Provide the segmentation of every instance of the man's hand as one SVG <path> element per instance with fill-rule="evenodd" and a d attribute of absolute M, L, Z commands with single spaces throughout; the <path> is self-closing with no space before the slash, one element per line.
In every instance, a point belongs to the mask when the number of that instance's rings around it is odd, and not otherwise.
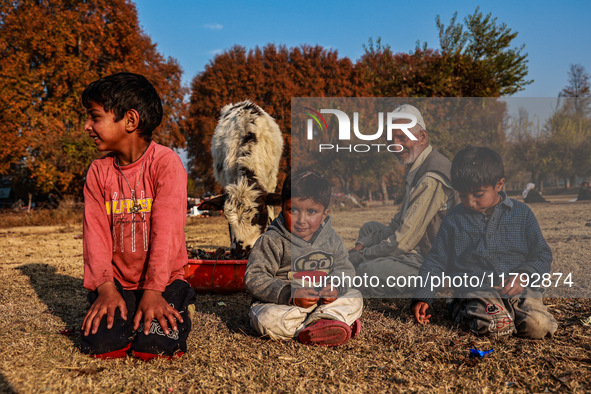
<path fill-rule="evenodd" d="M 170 333 L 168 322 L 173 331 L 177 331 L 177 320 L 182 323 L 183 320 L 179 312 L 168 303 L 162 296 L 161 292 L 153 290 L 145 290 L 139 304 L 138 309 L 134 318 L 134 330 L 138 330 L 143 316 L 144 328 L 144 334 L 147 335 L 149 334 L 152 321 L 154 318 L 158 321 L 165 335 Z"/>
<path fill-rule="evenodd" d="M 431 314 L 427 315 L 426 312 L 429 307 L 429 305 L 423 301 L 419 301 L 413 306 L 412 311 L 413 314 L 416 322 L 417 323 L 423 326 L 428 323 L 431 316 Z"/>
<path fill-rule="evenodd" d="M 327 285 L 318 292 L 322 304 L 328 304 L 334 302 L 338 297 L 338 290 L 330 285 Z"/>
<path fill-rule="evenodd" d="M 512 297 L 521 293 L 525 290 L 525 281 L 521 281 L 521 275 L 516 277 L 513 275 L 504 281 L 503 287 L 501 289 L 499 294 L 504 295 Z"/>
<path fill-rule="evenodd" d="M 116 309 L 119 308 L 121 316 L 124 320 L 127 320 L 127 310 L 125 302 L 119 292 L 118 292 L 114 282 L 105 282 L 97 287 L 98 296 L 97 298 L 90 308 L 85 317 L 81 328 L 84 332 L 84 336 L 88 336 L 91 331 L 93 335 L 97 333 L 100 322 L 105 314 L 107 315 L 107 329 L 111 329 L 113 325 L 115 316 Z"/>
<path fill-rule="evenodd" d="M 302 288 L 296 290 L 293 297 L 293 304 L 302 308 L 308 308 L 316 304 L 319 299 L 319 295 L 317 291 L 312 288 Z"/>

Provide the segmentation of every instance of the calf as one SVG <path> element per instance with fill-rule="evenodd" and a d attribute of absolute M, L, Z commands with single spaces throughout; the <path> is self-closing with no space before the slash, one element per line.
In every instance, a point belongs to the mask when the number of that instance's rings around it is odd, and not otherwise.
<path fill-rule="evenodd" d="M 199 206 L 201 210 L 223 210 L 228 221 L 231 241 L 231 254 L 237 258 L 246 257 L 259 236 L 264 232 L 275 215 L 272 206 L 280 205 L 280 196 L 274 192 L 277 185 L 277 178 L 283 145 L 283 139 L 279 128 L 273 119 L 265 111 L 249 100 L 224 106 L 212 140 L 212 151 L 215 179 L 225 190 L 221 196 L 206 201 Z"/>

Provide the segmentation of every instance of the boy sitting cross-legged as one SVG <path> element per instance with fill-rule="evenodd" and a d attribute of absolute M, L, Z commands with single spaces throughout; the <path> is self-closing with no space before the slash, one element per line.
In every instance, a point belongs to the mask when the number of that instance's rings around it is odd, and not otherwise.
<path fill-rule="evenodd" d="M 249 313 L 251 324 L 258 333 L 274 339 L 289 339 L 297 337 L 302 343 L 324 346 L 335 346 L 345 343 L 359 332 L 363 303 L 361 293 L 349 287 L 356 271 L 348 259 L 348 252 L 341 239 L 331 227 L 328 207 L 331 195 L 330 183 L 314 171 L 299 171 L 285 181 L 282 190 L 282 211 L 256 243 L 250 254 L 245 276 L 246 289 L 255 297 Z"/>
<path fill-rule="evenodd" d="M 515 335 L 537 339 L 552 336 L 557 328 L 557 323 L 542 301 L 542 292 L 526 285 L 549 271 L 552 259 L 552 253 L 543 237 L 535 216 L 527 205 L 509 198 L 502 190 L 505 181 L 503 164 L 499 155 L 491 149 L 483 147 L 469 147 L 460 151 L 452 161 L 451 180 L 453 188 L 458 191 L 462 203 L 452 208 L 441 224 L 434 244 L 420 270 L 424 285 L 416 290 L 412 308 L 416 322 L 423 325 L 429 321 L 428 309 L 432 302 L 433 292 L 426 278 L 443 276 L 456 277 L 485 278 L 482 287 L 471 287 L 465 281 L 462 287 L 454 289 L 454 298 L 448 301 L 448 309 L 454 321 L 477 334 Z"/>

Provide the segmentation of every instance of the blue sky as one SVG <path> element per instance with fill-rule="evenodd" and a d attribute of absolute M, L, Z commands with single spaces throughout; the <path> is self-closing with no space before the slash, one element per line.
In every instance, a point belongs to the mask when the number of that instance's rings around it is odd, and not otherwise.
<path fill-rule="evenodd" d="M 472 1 L 419 0 L 415 1 L 297 1 L 221 1 L 175 0 L 166 2 L 161 0 L 136 0 L 140 24 L 164 56 L 176 58 L 184 70 L 183 79 L 186 85 L 219 53 L 237 44 L 250 49 L 270 43 L 298 46 L 302 44 L 318 45 L 338 51 L 339 55 L 356 61 L 363 53 L 363 44 L 367 44 L 369 38 L 381 37 L 383 43 L 389 44 L 395 52 L 408 52 L 414 49 L 417 41 L 427 42 L 429 47 L 438 49 L 439 43 L 435 23 L 436 14 L 446 25 L 456 10 L 460 21 L 467 15 L 473 13 L 479 3 Z M 571 63 L 582 65 L 591 73 L 591 1 L 580 0 L 563 2 L 540 0 L 535 1 L 498 0 L 484 3 L 480 7 L 484 14 L 489 12 L 519 34 L 514 42 L 517 46 L 525 43 L 525 50 L 529 55 L 529 78 L 535 81 L 515 97 L 556 97 L 561 88 L 567 84 L 567 72 Z"/>

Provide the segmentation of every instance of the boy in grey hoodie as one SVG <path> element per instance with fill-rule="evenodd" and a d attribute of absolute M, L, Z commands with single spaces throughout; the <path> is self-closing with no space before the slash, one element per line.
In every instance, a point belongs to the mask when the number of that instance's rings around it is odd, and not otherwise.
<path fill-rule="evenodd" d="M 356 271 L 348 259 L 348 252 L 341 239 L 331 227 L 328 207 L 331 195 L 331 185 L 315 171 L 299 171 L 285 181 L 282 190 L 282 211 L 256 243 L 250 254 L 245 275 L 246 288 L 255 298 L 249 313 L 252 325 L 259 334 L 268 336 L 273 339 L 286 339 L 297 338 L 303 343 L 324 346 L 335 346 L 345 343 L 359 332 L 361 323 L 358 319 L 362 315 L 363 301 L 360 291 L 350 288 Z"/>

